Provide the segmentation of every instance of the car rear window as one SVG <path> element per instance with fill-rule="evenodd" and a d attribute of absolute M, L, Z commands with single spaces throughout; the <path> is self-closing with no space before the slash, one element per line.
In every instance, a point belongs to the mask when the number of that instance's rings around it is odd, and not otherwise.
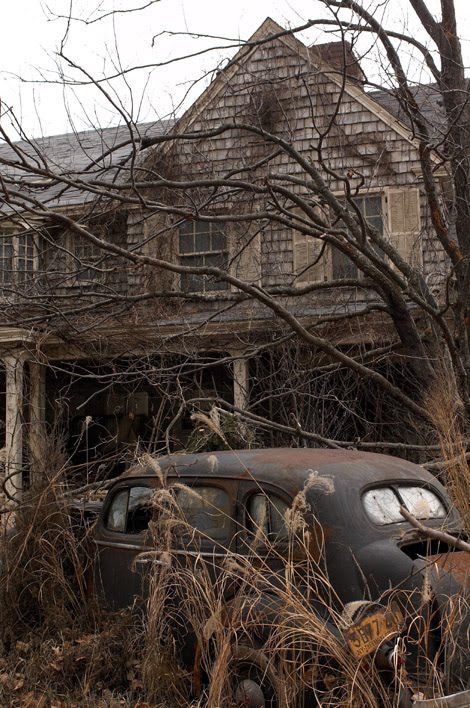
<path fill-rule="evenodd" d="M 372 522 L 382 525 L 405 521 L 400 513 L 400 507 L 403 506 L 416 518 L 421 520 L 446 517 L 446 510 L 442 502 L 435 492 L 427 488 L 409 485 L 398 485 L 391 487 L 383 487 L 369 490 L 364 494 L 362 499 L 365 510 Z"/>
<path fill-rule="evenodd" d="M 446 510 L 442 502 L 436 494 L 429 489 L 421 487 L 404 486 L 398 487 L 398 491 L 406 507 L 412 515 L 419 519 L 436 518 L 443 518 L 446 514 Z"/>

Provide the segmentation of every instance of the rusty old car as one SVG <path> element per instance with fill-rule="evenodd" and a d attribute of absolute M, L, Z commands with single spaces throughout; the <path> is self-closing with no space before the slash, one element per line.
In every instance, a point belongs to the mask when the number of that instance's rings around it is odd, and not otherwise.
<path fill-rule="evenodd" d="M 256 554 L 267 574 L 282 573 L 283 556 L 290 547 L 290 558 L 301 567 L 305 546 L 293 550 L 287 539 L 286 514 L 300 492 L 304 492 L 306 523 L 311 532 L 308 551 L 328 574 L 330 610 L 345 621 L 342 627 L 325 615 L 325 626 L 335 633 L 359 662 L 371 657 L 389 673 L 397 670 L 397 641 L 405 632 L 407 645 L 401 644 L 407 671 L 407 686 L 398 694 L 397 705 L 413 705 L 412 694 L 426 704 L 426 670 L 431 664 L 439 669 L 442 680 L 441 693 L 456 694 L 431 705 L 470 706 L 468 636 L 468 618 L 458 617 L 451 651 L 447 650 L 448 637 L 443 637 L 442 620 L 450 599 L 462 588 L 469 565 L 469 555 L 455 549 L 453 545 L 429 539 L 412 528 L 399 511 L 403 507 L 430 527 L 444 529 L 454 537 L 463 536 L 462 521 L 440 482 L 421 467 L 396 457 L 352 450 L 304 449 L 263 449 L 170 455 L 156 459 L 154 465 L 141 464 L 116 480 L 110 488 L 98 518 L 94 538 L 98 550 L 95 580 L 106 603 L 115 608 L 131 605 L 146 592 L 145 576 L 158 554 L 152 556 L 153 543 L 149 537 L 149 524 L 155 513 L 150 500 L 163 483 L 173 492 L 188 524 L 194 530 L 190 543 L 175 542 L 174 554 L 206 563 L 216 575 L 228 554 L 242 560 L 252 552 L 252 539 L 263 530 Z M 254 630 L 245 654 L 240 657 L 238 704 L 250 706 L 279 706 L 274 680 L 263 667 L 263 648 L 269 633 L 267 617 L 276 616 L 275 604 L 261 598 L 264 622 L 259 631 Z M 188 632 L 182 640 L 184 661 L 195 663 L 198 659 L 197 638 Z M 236 582 L 223 585 L 227 605 L 236 591 Z M 321 615 L 328 603 L 313 600 L 314 610 Z M 310 704 L 322 703 L 320 689 Z M 420 619 L 419 638 L 415 617 Z"/>

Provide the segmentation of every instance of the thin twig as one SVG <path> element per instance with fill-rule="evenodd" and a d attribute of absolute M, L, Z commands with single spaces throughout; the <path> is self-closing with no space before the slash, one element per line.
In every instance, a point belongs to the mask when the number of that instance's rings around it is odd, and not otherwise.
<path fill-rule="evenodd" d="M 401 515 L 415 528 L 428 538 L 443 542 L 461 551 L 470 552 L 470 543 L 466 542 L 459 538 L 457 538 L 446 532 L 426 526 L 417 519 L 405 508 L 401 505 L 400 510 Z"/>

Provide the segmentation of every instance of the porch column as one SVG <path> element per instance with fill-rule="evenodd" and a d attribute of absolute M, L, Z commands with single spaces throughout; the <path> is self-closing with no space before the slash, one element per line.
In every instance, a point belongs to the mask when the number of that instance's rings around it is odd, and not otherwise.
<path fill-rule="evenodd" d="M 34 475 L 36 468 L 43 460 L 45 453 L 45 388 L 46 370 L 45 366 L 35 361 L 28 361 L 29 377 L 29 394 L 28 398 L 29 418 L 28 438 L 29 456 L 31 475 Z M 31 479 L 29 483 L 34 484 L 34 479 Z"/>
<path fill-rule="evenodd" d="M 22 492 L 23 437 L 23 394 L 24 360 L 21 354 L 12 354 L 4 357 L 6 384 L 5 444 L 6 451 L 5 464 L 5 471 L 6 479 L 5 488 L 9 496 L 19 498 Z"/>
<path fill-rule="evenodd" d="M 244 409 L 247 407 L 249 399 L 249 360 L 241 356 L 240 353 L 231 352 L 232 356 L 237 357 L 232 361 L 233 371 L 233 395 L 234 405 L 240 409 Z"/>

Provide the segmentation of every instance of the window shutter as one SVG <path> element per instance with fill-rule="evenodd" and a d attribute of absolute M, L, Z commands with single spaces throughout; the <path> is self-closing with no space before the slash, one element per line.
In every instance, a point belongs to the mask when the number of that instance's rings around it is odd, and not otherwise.
<path fill-rule="evenodd" d="M 171 262 L 178 262 L 178 229 L 174 227 L 170 218 L 160 214 L 154 214 L 145 218 L 138 210 L 128 213 L 128 235 L 129 247 L 144 240 L 144 246 L 140 252 Z M 179 289 L 180 279 L 179 275 L 168 270 L 151 266 L 145 266 L 145 284 L 148 289 L 154 291 L 162 290 L 162 291 Z"/>
<path fill-rule="evenodd" d="M 420 233 L 420 197 L 419 188 L 409 188 L 403 189 L 389 189 L 387 194 L 388 204 L 388 226 L 390 242 L 406 262 L 415 267 L 419 267 L 422 262 L 422 255 Z"/>
<path fill-rule="evenodd" d="M 231 233 L 229 236 L 229 256 L 231 265 L 230 270 L 233 275 L 243 281 L 252 284 L 257 285 L 261 285 L 261 235 L 257 232 L 253 237 L 249 234 L 240 235 Z"/>
<path fill-rule="evenodd" d="M 297 232 L 293 232 L 293 250 L 294 272 L 300 276 L 295 281 L 300 284 L 322 281 L 326 280 L 328 275 L 328 264 L 327 257 L 328 249 L 324 249 L 324 252 L 320 259 L 316 262 L 320 255 L 323 244 L 322 240 Z M 311 263 L 316 263 L 312 267 L 308 267 Z"/>

